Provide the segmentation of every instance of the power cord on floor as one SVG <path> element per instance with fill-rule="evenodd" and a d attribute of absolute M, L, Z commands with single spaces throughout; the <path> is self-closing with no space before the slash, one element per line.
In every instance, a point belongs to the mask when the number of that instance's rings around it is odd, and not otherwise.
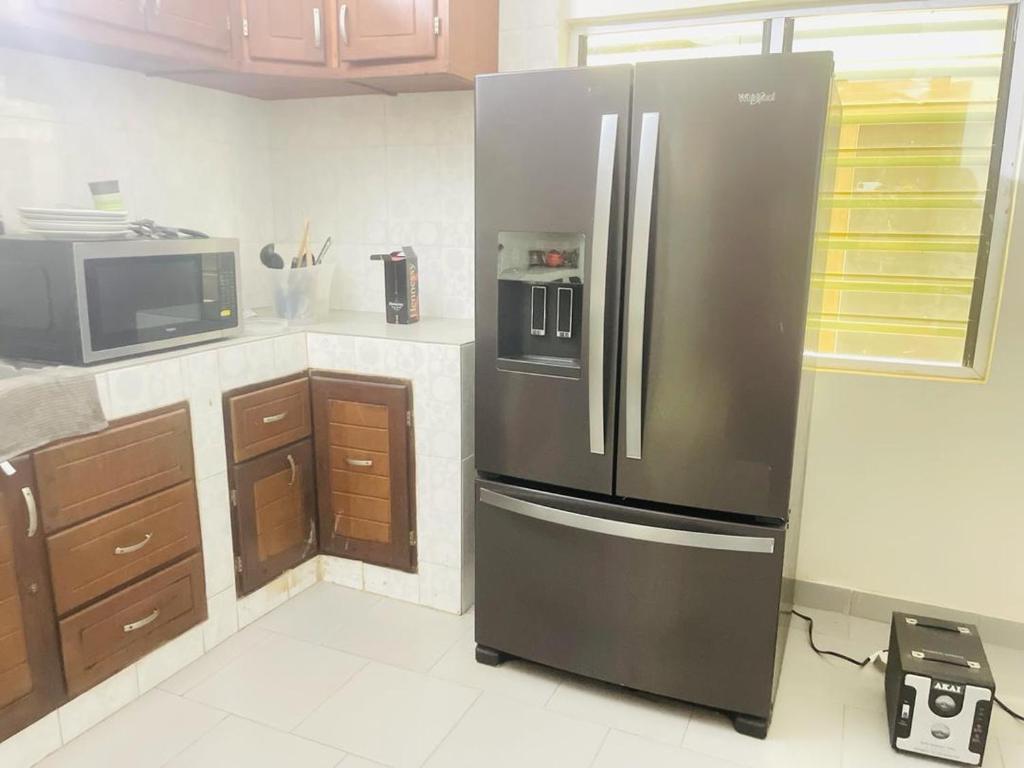
<path fill-rule="evenodd" d="M 836 651 L 819 649 L 815 642 L 813 634 L 814 624 L 814 620 L 809 616 L 802 613 L 794 609 L 792 614 L 804 620 L 808 623 L 808 637 L 810 645 L 813 651 L 819 655 L 835 657 L 852 664 L 860 668 L 864 668 L 873 661 L 874 656 L 870 656 L 862 660 L 859 660 Z M 1004 703 L 997 697 L 993 697 L 995 703 L 1007 714 L 1012 718 L 1018 721 L 1024 722 L 1024 716 L 1016 712 Z"/>

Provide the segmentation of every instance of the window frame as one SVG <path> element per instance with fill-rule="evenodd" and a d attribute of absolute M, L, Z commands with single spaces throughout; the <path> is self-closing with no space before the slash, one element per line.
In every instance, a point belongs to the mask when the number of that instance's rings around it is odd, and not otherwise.
<path fill-rule="evenodd" d="M 1024 11 L 1019 0 L 884 0 L 868 3 L 824 1 L 821 5 L 764 7 L 748 10 L 719 11 L 707 6 L 678 14 L 626 15 L 610 20 L 576 20 L 569 23 L 569 59 L 584 67 L 586 60 L 586 40 L 589 34 L 673 27 L 699 26 L 759 20 L 764 26 L 763 53 L 780 53 L 791 49 L 793 20 L 799 18 L 865 12 L 1006 6 L 1009 10 L 1008 25 L 1012 32 L 1008 49 L 1004 51 L 1003 74 L 1008 78 L 1004 97 L 999 106 L 1003 109 L 1002 122 L 996 121 L 993 154 L 998 153 L 998 163 L 990 165 L 990 177 L 998 177 L 994 185 L 990 182 L 986 196 L 986 207 L 993 211 L 991 226 L 987 234 L 983 223 L 982 241 L 988 240 L 987 253 L 979 251 L 977 263 L 983 265 L 980 306 L 972 309 L 963 359 L 960 363 L 914 362 L 891 358 L 876 358 L 830 354 L 814 355 L 816 370 L 894 376 L 908 376 L 981 383 L 987 381 L 994 347 L 1012 232 L 1011 227 L 1015 195 L 1019 179 L 1024 121 L 1024 52 L 1018 42 L 1024 41 Z"/>

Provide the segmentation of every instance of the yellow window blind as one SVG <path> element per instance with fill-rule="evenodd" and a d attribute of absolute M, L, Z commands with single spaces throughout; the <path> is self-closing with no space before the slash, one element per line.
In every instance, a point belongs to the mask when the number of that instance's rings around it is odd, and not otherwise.
<path fill-rule="evenodd" d="M 615 31 L 590 33 L 586 37 L 585 61 L 589 65 L 601 65 L 672 59 L 707 58 L 761 53 L 764 27 L 763 21 L 752 21 L 692 24 L 681 26 L 642 27 Z"/>
<path fill-rule="evenodd" d="M 999 135 L 996 124 L 1008 13 L 1006 6 L 922 11 L 890 11 L 797 18 L 794 23 L 793 50 L 833 50 L 842 114 L 834 193 L 830 195 L 831 221 L 821 243 L 825 248 L 824 268 L 814 278 L 823 291 L 822 310 L 809 316 L 811 327 L 820 330 L 820 353 L 847 357 L 962 365 L 968 338 L 974 292 L 985 275 L 975 273 L 984 241 L 983 222 L 994 144 Z"/>

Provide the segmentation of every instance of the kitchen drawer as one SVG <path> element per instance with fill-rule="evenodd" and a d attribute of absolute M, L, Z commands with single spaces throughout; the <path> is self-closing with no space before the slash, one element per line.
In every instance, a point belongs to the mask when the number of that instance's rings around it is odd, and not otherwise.
<path fill-rule="evenodd" d="M 315 473 L 312 441 L 307 439 L 234 467 L 230 472 L 233 497 L 233 522 L 237 562 L 241 567 L 236 569 L 239 594 L 248 594 L 317 553 Z"/>
<path fill-rule="evenodd" d="M 44 531 L 51 533 L 193 478 L 193 458 L 188 405 L 183 403 L 113 423 L 109 428 L 98 433 L 61 442 L 36 452 L 33 458 L 40 495 L 40 510 Z"/>
<path fill-rule="evenodd" d="M 357 449 L 348 448 L 330 445 L 330 460 L 332 469 L 342 468 L 346 473 L 381 477 L 387 479 L 390 475 L 390 455 L 386 453 Z"/>
<path fill-rule="evenodd" d="M 207 616 L 202 555 L 196 554 L 60 621 L 60 631 L 66 678 L 69 694 L 75 696 L 130 665 L 156 648 L 205 620 Z"/>
<path fill-rule="evenodd" d="M 51 536 L 47 541 L 58 614 L 64 614 L 147 573 L 162 567 L 184 555 L 200 548 L 201 541 L 195 483 L 188 481 Z"/>
<path fill-rule="evenodd" d="M 264 384 L 230 393 L 225 396 L 228 434 L 234 462 L 239 463 L 305 438 L 311 434 L 311 421 L 308 377 L 303 376 L 278 383 Z"/>

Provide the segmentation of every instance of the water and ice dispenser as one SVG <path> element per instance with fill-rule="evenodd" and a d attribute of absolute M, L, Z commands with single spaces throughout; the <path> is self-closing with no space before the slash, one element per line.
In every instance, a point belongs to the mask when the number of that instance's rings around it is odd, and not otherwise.
<path fill-rule="evenodd" d="M 556 375 L 578 376 L 580 362 L 584 292 L 585 236 L 573 233 L 500 232 L 498 240 L 498 351 L 501 362 L 509 368 L 542 372 L 547 368 Z"/>

